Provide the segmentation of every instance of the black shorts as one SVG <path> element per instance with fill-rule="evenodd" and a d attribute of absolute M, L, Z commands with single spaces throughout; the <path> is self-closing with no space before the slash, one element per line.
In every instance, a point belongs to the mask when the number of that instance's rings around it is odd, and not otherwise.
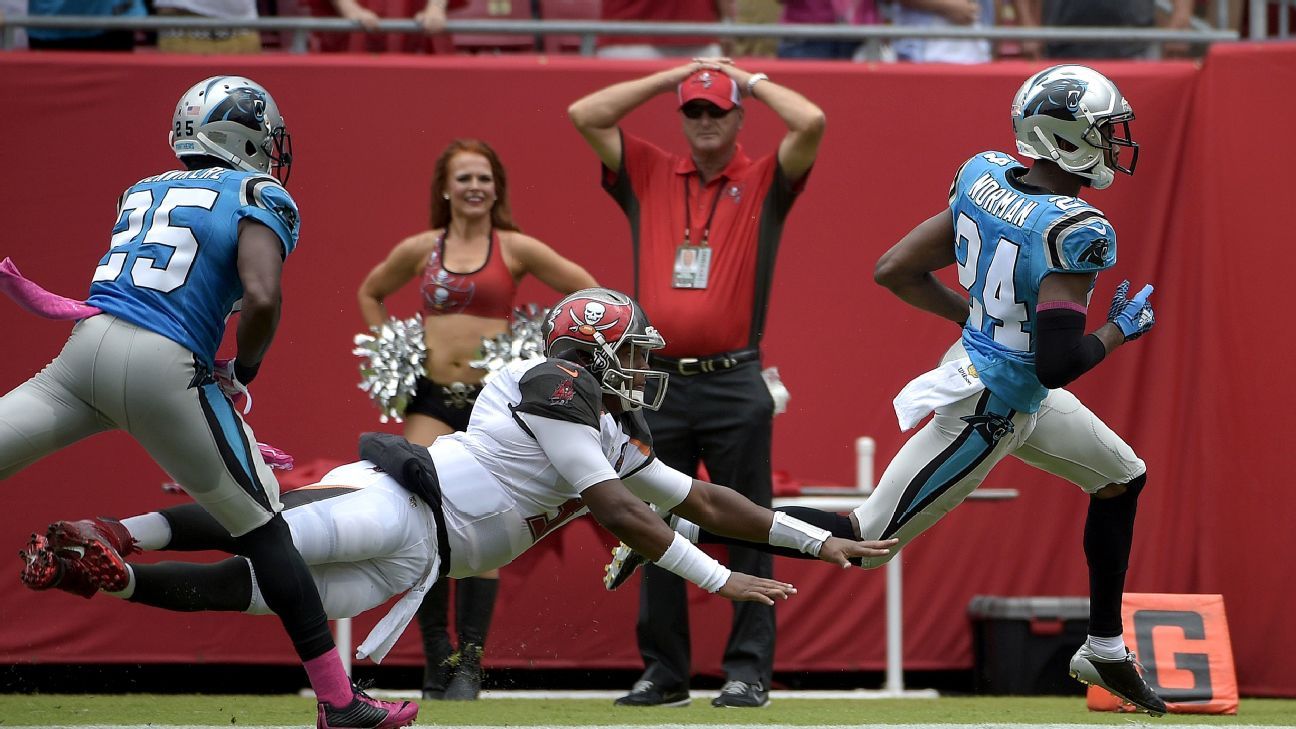
<path fill-rule="evenodd" d="M 436 383 L 424 377 L 419 377 L 414 396 L 404 412 L 421 414 L 441 421 L 456 431 L 466 431 L 470 419 L 472 408 L 478 394 L 482 389 L 480 385 L 467 385 L 463 383 L 454 383 L 447 385 Z"/>

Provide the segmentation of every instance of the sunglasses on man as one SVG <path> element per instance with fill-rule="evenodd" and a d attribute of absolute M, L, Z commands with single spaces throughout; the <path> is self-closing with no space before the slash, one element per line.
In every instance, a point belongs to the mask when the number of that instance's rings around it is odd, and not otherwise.
<path fill-rule="evenodd" d="M 693 120 L 700 119 L 704 114 L 712 119 L 722 119 L 730 113 L 733 109 L 722 109 L 714 104 L 704 103 L 685 105 L 681 110 L 686 117 Z"/>

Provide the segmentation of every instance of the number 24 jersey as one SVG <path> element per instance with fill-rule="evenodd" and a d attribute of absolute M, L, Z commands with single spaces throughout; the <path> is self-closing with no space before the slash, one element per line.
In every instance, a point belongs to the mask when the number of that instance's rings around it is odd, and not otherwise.
<path fill-rule="evenodd" d="M 1111 267 L 1116 261 L 1116 234 L 1103 213 L 1080 198 L 1054 194 L 1020 180 L 1026 169 L 1006 153 L 990 151 L 973 156 L 960 168 L 951 187 L 949 202 L 955 234 L 955 250 L 959 282 L 970 295 L 970 311 L 961 340 L 984 385 L 1019 412 L 1036 412 L 1047 392 L 1036 377 L 1034 323 L 1040 283 L 1050 273 L 1094 273 Z"/>

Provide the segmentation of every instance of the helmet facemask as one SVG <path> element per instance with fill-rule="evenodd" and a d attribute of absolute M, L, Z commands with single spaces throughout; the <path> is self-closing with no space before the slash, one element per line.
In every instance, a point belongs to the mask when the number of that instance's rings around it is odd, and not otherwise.
<path fill-rule="evenodd" d="M 605 341 L 600 333 L 595 335 L 604 353 L 602 359 L 608 363 L 603 368 L 599 379 L 604 392 L 619 397 L 627 410 L 636 410 L 642 408 L 657 410 L 663 402 L 668 382 L 668 373 L 648 369 L 648 352 L 665 347 L 664 339 L 654 327 L 648 326 L 643 334 L 626 334 L 614 347 Z M 646 401 L 646 392 L 650 383 L 657 384 L 652 401 Z"/>

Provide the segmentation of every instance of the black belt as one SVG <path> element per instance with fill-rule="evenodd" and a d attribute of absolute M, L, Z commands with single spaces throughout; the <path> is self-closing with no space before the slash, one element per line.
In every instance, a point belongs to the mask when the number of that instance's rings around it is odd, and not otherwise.
<path fill-rule="evenodd" d="M 759 360 L 760 356 L 759 350 L 753 348 L 717 354 L 704 357 L 691 357 L 675 358 L 656 355 L 650 355 L 649 362 L 654 368 L 674 374 L 690 376 L 729 369 L 744 363 Z"/>
<path fill-rule="evenodd" d="M 384 433 L 363 433 L 360 439 L 360 455 L 362 459 L 369 460 L 399 483 L 404 488 L 417 496 L 429 506 L 434 518 L 438 542 L 437 546 L 440 559 L 439 577 L 444 578 L 450 569 L 450 547 L 448 541 L 448 531 L 444 520 L 442 494 L 434 462 L 426 448 L 412 444 L 400 436 Z"/>

